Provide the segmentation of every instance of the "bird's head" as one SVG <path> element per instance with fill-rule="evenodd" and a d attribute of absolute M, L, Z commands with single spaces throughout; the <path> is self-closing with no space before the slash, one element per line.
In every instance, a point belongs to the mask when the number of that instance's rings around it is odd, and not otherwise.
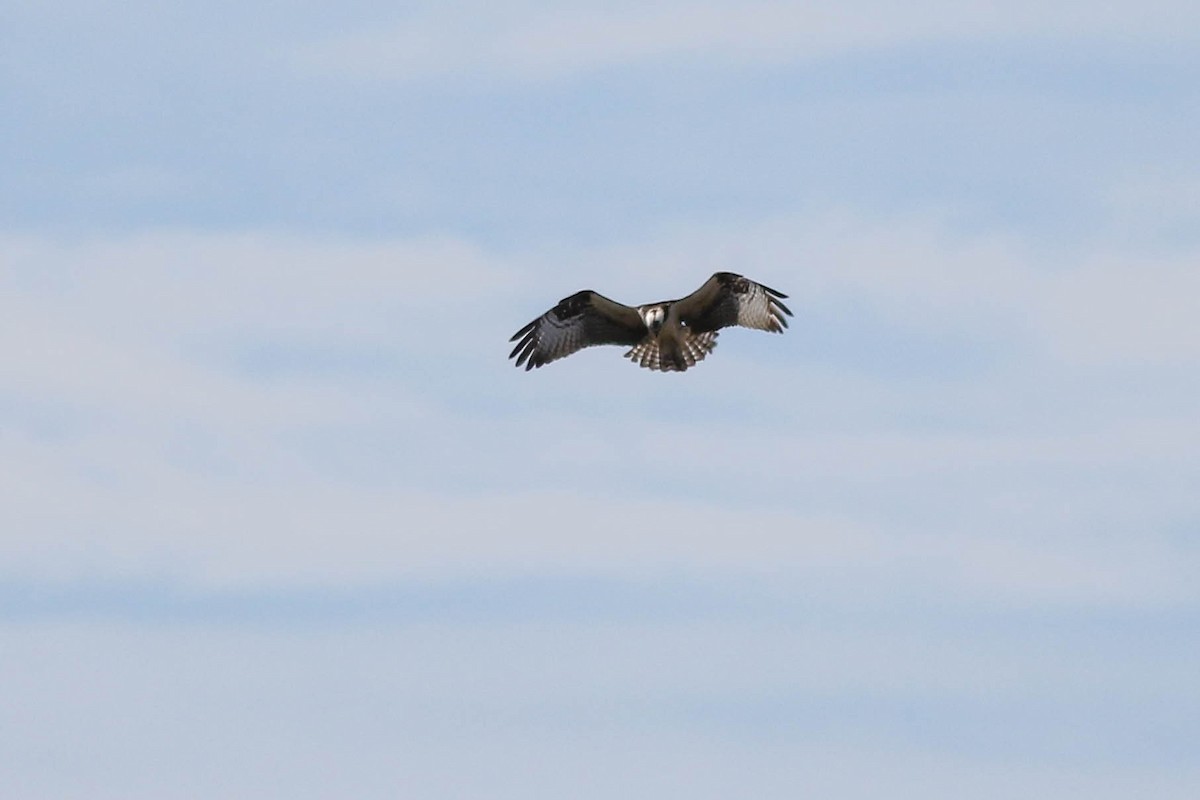
<path fill-rule="evenodd" d="M 643 320 L 651 334 L 657 335 L 661 330 L 666 319 L 666 307 L 662 305 L 654 305 L 646 308 L 642 310 L 642 314 Z"/>

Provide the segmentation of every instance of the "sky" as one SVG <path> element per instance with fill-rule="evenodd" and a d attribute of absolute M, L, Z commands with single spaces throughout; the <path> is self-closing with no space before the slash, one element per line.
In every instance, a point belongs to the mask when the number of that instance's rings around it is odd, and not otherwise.
<path fill-rule="evenodd" d="M 1200 787 L 1200 156 L 1200 12 L 1192 2 L 646 2 L 278 3 L 8 1 L 0 18 L 0 302 L 0 792 L 10 798 L 879 798 L 1190 798 Z M 583 287 L 630 304 L 683 296 L 719 269 L 738 272 L 785 292 L 795 316 L 785 336 L 729 329 L 710 358 L 685 374 L 652 374 L 599 347 L 529 373 L 507 362 L 512 332 Z"/>

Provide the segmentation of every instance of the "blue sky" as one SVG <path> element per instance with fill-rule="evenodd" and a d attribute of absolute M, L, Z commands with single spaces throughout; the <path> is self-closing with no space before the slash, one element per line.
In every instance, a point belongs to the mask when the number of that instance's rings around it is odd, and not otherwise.
<path fill-rule="evenodd" d="M 1199 13 L 1188 3 L 885 3 L 536 4 L 9 3 L 0 14 L 0 101 L 13 112 L 0 131 L 0 333 L 0 643 L 0 785 L 10 797 L 654 797 L 1193 798 L 1200 781 L 1200 502 L 1200 322 Z M 651 374 L 600 348 L 528 374 L 507 363 L 508 335 L 560 298 L 586 286 L 630 303 L 680 296 L 723 268 L 787 291 L 796 318 L 785 337 L 730 330 L 712 357 L 685 375 Z"/>

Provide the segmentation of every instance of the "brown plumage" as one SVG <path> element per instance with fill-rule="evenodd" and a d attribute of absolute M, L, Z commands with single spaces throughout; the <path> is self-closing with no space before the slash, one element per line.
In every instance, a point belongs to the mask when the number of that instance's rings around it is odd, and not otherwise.
<path fill-rule="evenodd" d="M 517 342 L 509 357 L 528 371 L 590 346 L 612 343 L 632 348 L 624 355 L 642 367 L 662 371 L 685 371 L 713 351 L 720 328 L 738 326 L 780 333 L 787 327 L 786 317 L 793 313 L 780 301 L 788 296 L 735 273 L 717 272 L 694 292 L 680 299 L 631 307 L 618 303 L 588 289 L 561 300 L 557 305 L 516 332 L 510 340 Z"/>

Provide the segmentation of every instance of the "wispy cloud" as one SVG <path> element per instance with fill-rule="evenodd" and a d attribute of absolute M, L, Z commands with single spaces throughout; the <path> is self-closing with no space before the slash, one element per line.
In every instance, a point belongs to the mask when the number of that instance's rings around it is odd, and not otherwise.
<path fill-rule="evenodd" d="M 11 424 L 4 435 L 7 503 L 27 522 L 2 541 L 11 569 L 48 578 L 169 575 L 203 584 L 379 582 L 400 576 L 493 573 L 652 575 L 660 571 L 788 575 L 814 582 L 830 571 L 882 586 L 893 569 L 946 589 L 1032 601 L 1178 603 L 1190 597 L 1184 568 L 1196 555 L 1162 531 L 1188 520 L 1187 463 L 1200 433 L 1177 402 L 1173 368 L 1193 360 L 1194 318 L 1155 316 L 1154 311 L 1178 307 L 1192 279 L 1184 256 L 1128 262 L 1076 254 L 1068 264 L 1016 242 L 954 234 L 929 221 L 865 220 L 837 213 L 823 218 L 781 218 L 735 229 L 679 232 L 637 246 L 499 255 L 455 240 L 415 240 L 369 245 L 277 235 L 162 234 L 64 244 L 27 237 L 7 240 L 7 325 L 16 348 L 4 382 Z M 733 267 L 792 292 L 798 317 L 787 337 L 756 340 L 730 331 L 713 360 L 688 375 L 692 412 L 675 417 L 672 376 L 647 375 L 611 353 L 588 352 L 533 374 L 517 373 L 504 360 L 511 330 L 577 285 L 557 272 L 563 261 L 586 265 L 598 289 L 631 303 L 693 288 L 711 269 Z M 933 373 L 897 387 L 887 372 L 845 358 L 857 346 L 821 328 L 833 308 L 916 341 L 974 335 L 1005 356 L 960 373 Z M 1132 367 L 1164 391 L 1151 410 L 1077 376 Z M 583 384 L 608 387 L 599 416 L 578 400 Z M 1116 319 L 1079 298 L 1108 298 L 1132 310 Z M 949 428 L 931 432 L 913 421 L 948 414 Z M 1134 542 L 1108 534 L 1145 523 Z M 1142 287 L 1140 305 L 1127 306 L 1132 285 Z M 490 397 L 491 411 L 474 410 L 481 395 Z M 1139 281 L 1156 270 L 1174 280 Z"/>
<path fill-rule="evenodd" d="M 1175 0 L 1160 0 L 1152 4 L 1114 3 L 1099 9 L 1087 3 L 950 3 L 937 0 L 901 7 L 873 0 L 837 4 L 760 2 L 744 4 L 718 2 L 607 6 L 602 10 L 590 5 L 460 5 L 410 13 L 404 21 L 389 27 L 339 34 L 295 50 L 296 61 L 322 71 L 370 79 L 409 80 L 441 75 L 468 75 L 543 80 L 640 63 L 676 59 L 704 59 L 725 65 L 788 62 L 881 48 L 944 42 L 964 42 L 1022 36 L 1133 42 L 1152 39 L 1192 40 L 1185 23 L 1196 21 L 1193 8 Z"/>
<path fill-rule="evenodd" d="M 0 30 L 0 94 L 12 108 L 0 164 L 10 187 L 0 204 L 0 641 L 0 784 L 45 797 L 790 797 L 1194 797 L 1197 757 L 1198 468 L 1196 158 L 1197 8 L 1182 1 L 951 3 L 528 2 L 280 4 L 10 2 Z M 713 358 L 685 375 L 652 374 L 598 348 L 526 374 L 506 360 L 512 330 L 584 286 L 629 303 L 681 296 L 719 268 L 742 272 L 787 292 L 796 315 L 786 336 L 729 330 Z"/>

